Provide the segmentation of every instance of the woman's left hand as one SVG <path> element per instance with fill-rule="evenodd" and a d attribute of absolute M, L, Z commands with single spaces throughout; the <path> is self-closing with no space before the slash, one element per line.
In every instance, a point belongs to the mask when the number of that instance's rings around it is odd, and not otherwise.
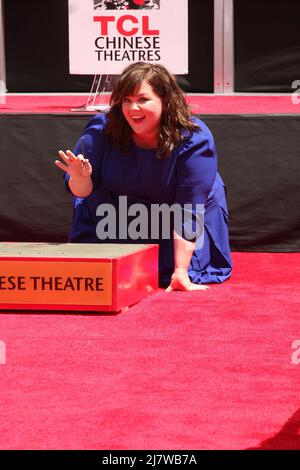
<path fill-rule="evenodd" d="M 169 292 L 175 290 L 191 291 L 192 290 L 205 290 L 209 289 L 209 287 L 205 285 L 197 284 L 192 283 L 189 278 L 187 270 L 184 269 L 180 270 L 179 269 L 174 271 L 173 275 L 172 275 L 170 284 L 165 291 Z"/>

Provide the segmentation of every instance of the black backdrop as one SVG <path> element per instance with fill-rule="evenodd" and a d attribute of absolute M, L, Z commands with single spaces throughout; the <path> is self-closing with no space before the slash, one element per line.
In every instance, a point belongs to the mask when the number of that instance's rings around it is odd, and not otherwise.
<path fill-rule="evenodd" d="M 69 75 L 68 68 L 68 0 L 4 0 L 5 42 L 8 92 L 87 92 L 91 89 L 92 76 Z M 179 83 L 188 92 L 213 92 L 213 0 L 189 1 L 189 74 L 178 78 Z"/>
<path fill-rule="evenodd" d="M 253 0 L 249 1 L 235 0 L 234 5 L 235 51 L 235 90 L 239 92 L 292 92 L 291 84 L 295 80 L 300 79 L 300 30 L 299 26 L 300 16 L 300 0 Z"/>
<path fill-rule="evenodd" d="M 7 85 L 9 92 L 86 92 L 91 88 L 92 76 L 68 75 L 68 0 L 4 0 L 5 34 Z M 300 4 L 299 0 L 262 0 L 234 0 L 235 58 L 235 83 L 236 91 L 253 92 L 290 92 L 292 81 L 299 79 L 300 37 L 299 30 Z M 189 75 L 177 79 L 186 92 L 213 92 L 213 42 L 214 0 L 189 0 Z"/>

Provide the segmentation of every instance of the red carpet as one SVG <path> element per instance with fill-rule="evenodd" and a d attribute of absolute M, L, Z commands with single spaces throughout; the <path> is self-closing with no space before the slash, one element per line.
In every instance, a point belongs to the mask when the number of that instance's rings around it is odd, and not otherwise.
<path fill-rule="evenodd" d="M 293 104 L 292 99 L 292 95 L 269 95 L 249 95 L 243 96 L 237 95 L 233 96 L 219 95 L 189 95 L 187 99 L 191 106 L 192 112 L 196 114 L 282 114 L 300 114 L 300 104 Z M 8 94 L 6 97 L 6 103 L 0 104 L 0 114 L 17 113 L 51 113 L 58 114 L 71 113 L 70 109 L 84 107 L 87 101 L 87 96 L 79 95 L 34 95 L 26 94 L 12 95 Z M 102 103 L 106 103 L 110 100 L 108 94 L 101 97 Z"/>
<path fill-rule="evenodd" d="M 300 254 L 234 253 L 234 275 L 226 284 L 213 286 L 207 291 L 158 293 L 118 315 L 37 313 L 0 313 L 0 340 L 6 343 L 7 364 L 0 364 L 1 383 L 0 392 L 1 408 L 0 449 L 245 449 L 250 448 L 273 449 L 300 449 L 300 410 L 299 383 L 300 365 L 291 363 L 293 341 L 300 338 L 300 298 L 299 294 Z"/>

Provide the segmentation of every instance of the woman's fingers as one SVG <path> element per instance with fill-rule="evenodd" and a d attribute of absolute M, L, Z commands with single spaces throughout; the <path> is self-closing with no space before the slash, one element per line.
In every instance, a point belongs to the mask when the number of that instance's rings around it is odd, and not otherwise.
<path fill-rule="evenodd" d="M 209 289 L 209 286 L 204 285 L 194 284 L 192 282 L 190 289 L 188 290 L 205 290 Z"/>
<path fill-rule="evenodd" d="M 178 285 L 180 284 L 174 285 L 175 286 L 169 285 L 165 290 L 166 292 L 170 292 L 176 290 L 190 291 L 193 290 L 205 290 L 209 289 L 209 286 L 204 285 L 196 284 L 191 283 L 190 285 Z"/>
<path fill-rule="evenodd" d="M 71 163 L 77 161 L 83 161 L 85 160 L 83 156 L 84 155 L 79 155 L 76 157 L 72 151 L 68 150 L 65 152 L 61 150 L 59 150 L 58 153 L 59 155 L 66 164 Z"/>
<path fill-rule="evenodd" d="M 67 172 L 68 168 L 68 167 L 61 162 L 62 161 L 56 160 L 55 161 L 56 166 L 57 166 L 64 171 Z"/>
<path fill-rule="evenodd" d="M 92 172 L 92 167 L 88 159 L 85 159 L 83 155 L 79 154 L 78 156 L 75 156 L 74 153 L 69 150 L 65 152 L 61 150 L 58 153 L 63 162 L 63 163 L 58 160 L 55 161 L 55 164 L 64 171 L 70 174 L 74 174 L 84 176 L 90 176 Z"/>
<path fill-rule="evenodd" d="M 65 154 L 70 161 L 73 161 L 78 160 L 76 159 L 80 156 L 78 155 L 78 157 L 75 156 L 75 155 L 72 151 L 68 150 L 65 153 Z M 80 155 L 82 158 L 84 158 L 82 157 L 84 156 Z"/>
<path fill-rule="evenodd" d="M 70 161 L 71 160 L 64 151 L 60 150 L 59 152 L 58 150 L 58 153 L 60 157 L 64 162 L 68 164 Z"/>
<path fill-rule="evenodd" d="M 92 173 L 92 167 L 90 163 L 89 164 L 89 160 L 85 159 L 83 162 L 83 167 L 84 171 L 87 175 L 91 175 Z"/>

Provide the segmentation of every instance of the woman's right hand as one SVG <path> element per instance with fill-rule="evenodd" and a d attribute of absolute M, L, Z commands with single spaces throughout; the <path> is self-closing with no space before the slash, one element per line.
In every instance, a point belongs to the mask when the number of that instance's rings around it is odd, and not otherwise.
<path fill-rule="evenodd" d="M 81 155 L 75 156 L 74 153 L 69 150 L 65 152 L 61 151 L 57 152 L 64 163 L 63 164 L 60 160 L 56 160 L 55 163 L 58 167 L 70 175 L 73 180 L 86 178 L 91 176 L 92 172 L 92 167 L 88 159 L 86 159 Z"/>
<path fill-rule="evenodd" d="M 56 160 L 55 163 L 58 167 L 70 175 L 68 184 L 70 189 L 74 196 L 84 198 L 88 196 L 92 193 L 93 188 L 93 184 L 91 178 L 92 171 L 92 167 L 88 159 L 86 159 L 81 155 L 75 156 L 74 153 L 69 150 L 65 152 L 61 151 L 58 152 L 60 156 L 64 163 L 63 164 L 60 160 Z"/>

